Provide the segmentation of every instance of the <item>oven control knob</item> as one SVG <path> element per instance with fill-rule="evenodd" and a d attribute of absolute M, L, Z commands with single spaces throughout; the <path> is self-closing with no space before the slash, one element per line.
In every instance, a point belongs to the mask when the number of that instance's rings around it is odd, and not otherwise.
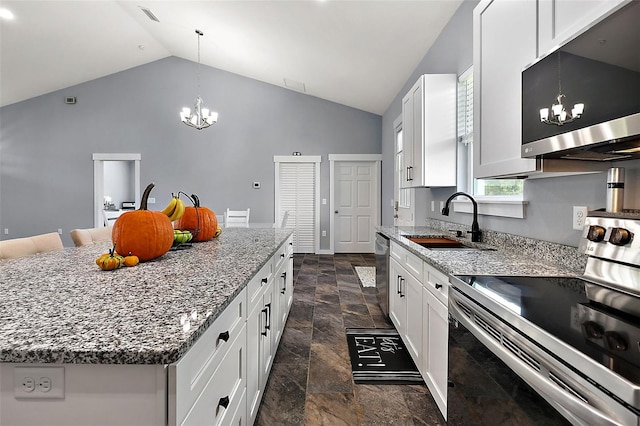
<path fill-rule="evenodd" d="M 611 234 L 609 238 L 610 243 L 618 246 L 622 246 L 630 242 L 632 236 L 631 232 L 626 229 L 622 228 L 612 228 Z"/>
<path fill-rule="evenodd" d="M 591 225 L 589 229 L 587 236 L 587 240 L 594 242 L 599 242 L 603 240 L 605 236 L 606 229 L 604 227 L 596 225 Z"/>
<path fill-rule="evenodd" d="M 627 343 L 623 337 L 619 333 L 608 331 L 605 334 L 605 339 L 607 343 L 608 348 L 612 350 L 619 351 L 626 351 L 628 347 Z"/>
<path fill-rule="evenodd" d="M 602 339 L 604 332 L 604 328 L 596 322 L 592 321 L 587 321 L 582 324 L 584 332 L 587 338 L 596 339 Z"/>

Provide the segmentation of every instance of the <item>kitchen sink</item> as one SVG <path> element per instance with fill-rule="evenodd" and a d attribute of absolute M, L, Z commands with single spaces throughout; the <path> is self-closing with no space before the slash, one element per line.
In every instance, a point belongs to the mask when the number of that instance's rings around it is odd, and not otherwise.
<path fill-rule="evenodd" d="M 459 241 L 443 237 L 429 237 L 409 236 L 408 239 L 413 242 L 421 246 L 431 250 L 454 250 L 483 251 L 491 251 L 496 250 L 491 248 L 481 248 L 466 244 Z"/>

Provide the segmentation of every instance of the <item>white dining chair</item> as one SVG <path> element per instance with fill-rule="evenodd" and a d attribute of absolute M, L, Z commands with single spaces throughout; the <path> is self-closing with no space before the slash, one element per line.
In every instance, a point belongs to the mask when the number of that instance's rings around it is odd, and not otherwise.
<path fill-rule="evenodd" d="M 0 241 L 0 259 L 10 259 L 28 256 L 52 251 L 63 250 L 63 244 L 60 235 L 55 232 L 28 237 L 12 239 Z"/>
<path fill-rule="evenodd" d="M 289 215 L 289 210 L 286 210 L 283 215 L 281 220 L 280 223 L 276 223 L 274 224 L 274 228 L 286 228 L 287 223 Z"/>
<path fill-rule="evenodd" d="M 250 207 L 245 210 L 233 210 L 227 209 L 225 216 L 225 227 L 249 227 Z"/>
<path fill-rule="evenodd" d="M 111 241 L 112 230 L 112 226 L 107 226 L 103 227 L 82 229 L 74 229 L 70 231 L 70 235 L 76 247 L 87 245 L 95 244 L 96 242 Z"/>

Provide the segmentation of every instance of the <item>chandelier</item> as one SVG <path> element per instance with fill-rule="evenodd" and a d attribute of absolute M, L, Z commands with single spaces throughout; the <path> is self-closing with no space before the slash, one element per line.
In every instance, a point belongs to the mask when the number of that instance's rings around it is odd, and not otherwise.
<path fill-rule="evenodd" d="M 193 114 L 188 107 L 183 108 L 180 114 L 181 121 L 188 126 L 201 130 L 208 127 L 217 122 L 218 117 L 218 113 L 203 107 L 203 99 L 198 95 L 195 100 Z M 197 84 L 198 93 L 200 90 L 200 37 L 203 36 L 203 32 L 196 29 L 195 32 L 197 34 L 198 46 L 198 61 Z"/>
<path fill-rule="evenodd" d="M 578 103 L 574 105 L 570 113 L 566 111 L 565 107 L 562 103 L 562 98 L 566 96 L 562 93 L 561 80 L 560 52 L 558 52 L 558 83 L 559 89 L 556 97 L 557 103 L 553 103 L 551 107 L 551 115 L 549 107 L 540 109 L 540 121 L 547 124 L 562 125 L 573 121 L 576 119 L 580 118 L 584 110 L 584 103 Z"/>

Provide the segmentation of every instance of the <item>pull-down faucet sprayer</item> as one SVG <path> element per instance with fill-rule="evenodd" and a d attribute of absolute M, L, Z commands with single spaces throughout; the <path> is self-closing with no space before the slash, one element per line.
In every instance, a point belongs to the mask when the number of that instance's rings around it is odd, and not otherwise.
<path fill-rule="evenodd" d="M 471 200 L 473 207 L 473 220 L 471 228 L 471 231 L 466 231 L 471 234 L 471 242 L 480 242 L 482 233 L 479 228 L 477 217 L 477 203 L 474 198 L 470 195 L 466 193 L 462 192 L 456 192 L 448 198 L 442 211 L 442 215 L 449 216 L 449 204 L 454 197 L 460 196 L 464 196 Z"/>

